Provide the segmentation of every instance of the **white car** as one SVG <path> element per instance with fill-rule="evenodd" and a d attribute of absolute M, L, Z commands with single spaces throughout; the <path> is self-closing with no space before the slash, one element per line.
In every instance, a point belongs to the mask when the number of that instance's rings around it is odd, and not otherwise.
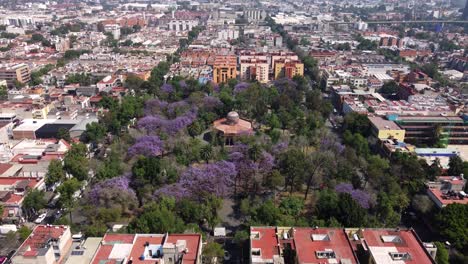
<path fill-rule="evenodd" d="M 228 251 L 224 251 L 224 260 L 226 260 L 227 261 L 231 259 L 231 255 Z"/>
<path fill-rule="evenodd" d="M 44 213 L 40 215 L 39 216 L 34 222 L 37 224 L 39 224 L 46 218 L 47 214 L 45 213 Z"/>

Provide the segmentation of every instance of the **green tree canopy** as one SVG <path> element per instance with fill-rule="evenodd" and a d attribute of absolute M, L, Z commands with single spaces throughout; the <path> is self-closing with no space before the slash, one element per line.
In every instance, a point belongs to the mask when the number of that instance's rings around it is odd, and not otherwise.
<path fill-rule="evenodd" d="M 65 171 L 73 176 L 80 181 L 86 180 L 88 177 L 88 165 L 89 161 L 86 156 L 87 152 L 87 146 L 81 143 L 73 144 L 71 148 L 65 156 L 64 161 L 64 167 Z"/>
<path fill-rule="evenodd" d="M 447 238 L 455 247 L 466 252 L 468 248 L 468 221 L 465 220 L 468 219 L 468 205 L 464 204 L 449 204 L 440 211 L 436 216 L 436 222 L 439 228 L 441 234 Z"/>
<path fill-rule="evenodd" d="M 65 178 L 65 173 L 63 168 L 62 161 L 61 161 L 57 159 L 51 161 L 48 167 L 47 173 L 45 178 L 45 182 L 48 187 L 49 187 L 64 180 Z"/>
<path fill-rule="evenodd" d="M 36 189 L 35 190 L 29 191 L 25 197 L 23 203 L 23 209 L 25 209 L 29 217 L 36 213 L 40 210 L 46 207 L 47 202 L 44 197 L 44 192 Z"/>

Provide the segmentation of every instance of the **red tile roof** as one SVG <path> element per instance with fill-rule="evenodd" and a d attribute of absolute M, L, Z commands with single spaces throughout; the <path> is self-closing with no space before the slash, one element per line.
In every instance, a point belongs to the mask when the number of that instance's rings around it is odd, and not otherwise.
<path fill-rule="evenodd" d="M 176 244 L 178 240 L 185 240 L 186 242 L 186 248 L 188 248 L 189 249 L 187 253 L 183 255 L 183 263 L 186 264 L 192 264 L 196 263 L 198 255 L 199 247 L 201 240 L 201 235 L 197 234 L 170 234 L 166 241 L 167 242 Z"/>
<path fill-rule="evenodd" d="M 447 198 L 445 194 L 439 189 L 433 188 L 429 188 L 428 191 L 430 191 L 437 200 L 444 206 L 448 205 L 449 204 L 456 204 L 454 203 L 461 204 L 468 204 L 468 198 L 461 199 L 459 198 L 453 197 Z"/>
<path fill-rule="evenodd" d="M 15 186 L 20 182 L 26 180 L 28 180 L 28 187 L 32 189 L 39 185 L 40 184 L 42 180 L 34 178 L 22 177 L 6 177 L 4 178 L 0 178 L 0 185 L 8 185 Z"/>
<path fill-rule="evenodd" d="M 134 234 L 105 234 L 102 241 L 104 243 L 133 243 L 135 236 Z"/>
<path fill-rule="evenodd" d="M 108 258 L 113 248 L 113 245 L 101 245 L 97 251 L 94 257 L 92 264 L 98 264 L 102 261 L 107 261 L 104 263 L 108 264 L 112 264 L 116 262 L 116 260 L 109 260 L 109 258 Z"/>
<path fill-rule="evenodd" d="M 434 263 L 418 239 L 414 231 L 410 230 L 398 230 L 400 231 L 385 229 L 363 229 L 362 232 L 363 238 L 368 247 L 396 247 L 399 253 L 410 253 L 411 259 L 405 261 L 405 263 L 410 263 L 427 264 Z M 398 236 L 401 240 L 401 242 L 384 242 L 381 236 Z"/>
<path fill-rule="evenodd" d="M 273 259 L 273 255 L 280 255 L 279 251 L 278 242 L 279 242 L 276 235 L 276 227 L 251 227 L 251 232 L 259 232 L 259 239 L 254 239 L 256 238 L 251 239 L 251 249 L 261 249 L 261 259 Z"/>
<path fill-rule="evenodd" d="M 59 239 L 65 232 L 69 228 L 66 226 L 52 226 L 38 225 L 33 231 L 29 237 L 23 243 L 18 251 L 18 254 L 22 254 L 24 256 L 35 256 L 35 253 L 38 249 L 43 248 L 46 243 L 51 239 Z"/>
<path fill-rule="evenodd" d="M 9 164 L 1 163 L 0 164 L 0 174 L 3 174 L 4 173 L 14 165 Z"/>
<path fill-rule="evenodd" d="M 357 263 L 356 259 L 350 245 L 346 234 L 343 229 L 339 228 L 295 228 L 294 239 L 297 256 L 299 263 L 319 263 L 324 261 L 324 259 L 317 258 L 316 251 L 323 251 L 330 249 L 335 252 L 337 261 L 339 262 L 344 259 L 348 259 L 352 263 Z M 329 241 L 314 241 L 312 238 L 312 234 L 328 235 Z"/>
<path fill-rule="evenodd" d="M 247 121 L 240 119 L 239 118 L 238 123 L 234 124 L 230 124 L 228 123 L 226 118 L 221 118 L 223 119 L 216 120 L 213 125 L 215 129 L 216 129 L 224 133 L 224 135 L 234 135 L 249 134 L 253 133 L 252 124 L 248 121 Z"/>
<path fill-rule="evenodd" d="M 164 238 L 163 234 L 158 236 L 141 236 L 136 239 L 131 252 L 129 258 L 132 258 L 133 262 L 131 263 L 155 263 L 154 259 L 141 260 L 138 258 L 144 254 L 145 248 L 145 243 L 147 242 L 151 245 L 162 245 Z"/>
<path fill-rule="evenodd" d="M 139 263 L 143 264 L 148 263 L 157 263 L 160 259 L 152 259 L 140 260 L 140 257 L 145 253 L 145 245 L 147 242 L 151 245 L 162 245 L 165 243 L 173 243 L 174 245 L 180 240 L 184 240 L 186 243 L 186 247 L 188 250 L 184 255 L 182 261 L 185 264 L 192 264 L 196 263 L 198 257 L 199 247 L 201 240 L 201 235 L 197 234 L 172 234 L 168 235 L 158 234 L 153 235 L 149 234 L 140 235 L 136 234 L 106 234 L 103 239 L 100 246 L 95 255 L 92 264 L 98 264 L 106 260 L 106 264 L 111 264 L 117 261 L 114 259 L 110 259 L 109 257 L 113 249 L 115 244 L 130 244 L 131 250 L 126 259 L 132 259 L 132 263 L 136 264 Z"/>

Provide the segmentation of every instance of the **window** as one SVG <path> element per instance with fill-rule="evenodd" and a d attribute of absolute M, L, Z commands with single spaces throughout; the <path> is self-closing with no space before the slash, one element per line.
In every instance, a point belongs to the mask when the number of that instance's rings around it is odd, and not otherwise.
<path fill-rule="evenodd" d="M 383 242 L 388 243 L 401 243 L 402 241 L 400 237 L 395 235 L 382 235 L 381 238 Z"/>
<path fill-rule="evenodd" d="M 256 231 L 252 231 L 251 234 L 251 238 L 254 239 L 259 239 L 260 237 L 260 232 Z"/>
<path fill-rule="evenodd" d="M 261 251 L 262 250 L 258 249 L 253 248 L 251 254 L 252 252 L 252 256 L 261 256 Z"/>
<path fill-rule="evenodd" d="M 329 238 L 328 234 L 312 234 L 311 237 L 313 241 L 330 241 L 330 236 Z"/>
<path fill-rule="evenodd" d="M 325 250 L 327 251 L 316 251 L 316 257 L 320 259 L 332 259 L 336 258 L 336 255 L 334 251 L 330 250 Z"/>
<path fill-rule="evenodd" d="M 411 258 L 409 253 L 405 252 L 391 252 L 389 253 L 391 257 L 394 261 L 403 260 L 410 260 Z"/>

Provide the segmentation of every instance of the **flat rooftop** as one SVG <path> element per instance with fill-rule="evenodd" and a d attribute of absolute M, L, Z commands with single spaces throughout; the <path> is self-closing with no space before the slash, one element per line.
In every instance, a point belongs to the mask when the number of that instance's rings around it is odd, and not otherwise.
<path fill-rule="evenodd" d="M 362 229 L 362 236 L 372 255 L 377 263 L 392 263 L 405 264 L 409 263 L 420 264 L 431 264 L 435 262 L 430 257 L 416 235 L 412 230 L 378 229 Z M 409 258 L 404 260 L 395 260 L 392 258 L 391 253 L 409 253 Z"/>
<path fill-rule="evenodd" d="M 368 118 L 373 126 L 377 128 L 379 130 L 402 130 L 395 122 L 384 119 L 381 117 L 375 116 L 377 117 L 368 117 Z"/>
<path fill-rule="evenodd" d="M 350 264 L 357 263 L 356 259 L 347 238 L 346 234 L 342 228 L 294 228 L 294 240 L 299 263 L 320 263 L 324 261 L 324 259 L 319 257 L 319 252 L 328 252 L 332 251 L 336 257 L 337 263 L 343 263 L 345 262 Z"/>
<path fill-rule="evenodd" d="M 64 263 L 65 264 L 74 264 L 91 263 L 92 259 L 98 248 L 102 240 L 102 238 L 98 237 L 91 237 L 87 238 L 83 245 L 80 246 L 80 248 L 75 248 L 81 244 L 79 243 L 73 243 L 72 248 Z"/>

